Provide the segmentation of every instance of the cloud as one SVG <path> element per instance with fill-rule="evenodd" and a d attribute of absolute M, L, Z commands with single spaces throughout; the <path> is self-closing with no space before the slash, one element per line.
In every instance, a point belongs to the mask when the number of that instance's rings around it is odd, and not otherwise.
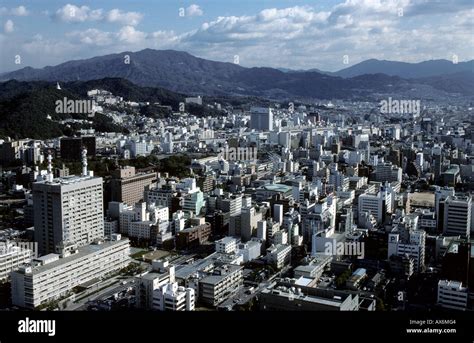
<path fill-rule="evenodd" d="M 7 33 L 12 33 L 14 30 L 14 24 L 12 20 L 7 20 L 4 24 L 4 32 Z"/>
<path fill-rule="evenodd" d="M 0 7 L 0 15 L 23 16 L 25 16 L 29 15 L 29 13 L 26 8 L 25 6 L 20 6 L 18 7 L 9 9 L 5 7 Z"/>
<path fill-rule="evenodd" d="M 73 44 L 81 44 L 101 46 L 111 46 L 118 43 L 121 44 L 129 44 L 131 45 L 144 44 L 146 39 L 151 38 L 155 38 L 154 34 L 149 34 L 140 31 L 131 26 L 125 26 L 116 32 L 107 32 L 96 29 L 88 29 L 84 31 L 74 31 L 66 35 L 72 39 Z"/>
<path fill-rule="evenodd" d="M 124 12 L 118 9 L 113 9 L 106 13 L 103 9 L 92 10 L 87 6 L 78 6 L 70 4 L 69 3 L 56 11 L 54 18 L 59 21 L 67 23 L 75 23 L 90 21 L 104 21 L 112 23 L 117 23 L 132 26 L 136 26 L 142 20 L 143 16 L 141 13 L 135 12 Z"/>
<path fill-rule="evenodd" d="M 29 13 L 26 8 L 25 6 L 19 6 L 19 7 L 11 9 L 10 12 L 11 15 L 20 16 L 27 16 Z"/>
<path fill-rule="evenodd" d="M 92 17 L 96 20 L 100 19 L 101 14 L 102 16 L 101 10 L 92 11 L 89 7 L 85 6 L 78 7 L 77 5 L 67 4 L 61 8 L 56 11 L 55 15 L 55 19 L 64 22 L 83 22 L 89 20 L 93 20 Z"/>
<path fill-rule="evenodd" d="M 238 16 L 221 16 L 212 18 L 185 32 L 176 32 L 172 30 L 139 31 L 136 27 L 143 17 L 139 12 L 124 12 L 120 10 L 93 10 L 86 6 L 79 7 L 68 4 L 56 12 L 58 19 L 68 22 L 109 22 L 121 25 L 115 30 L 105 31 L 95 28 L 67 33 L 64 37 L 53 40 L 41 39 L 24 43 L 24 48 L 33 56 L 44 52 L 43 45 L 55 55 L 44 55 L 48 62 L 90 57 L 104 54 L 139 50 L 145 48 L 184 50 L 203 58 L 232 62 L 235 55 L 239 55 L 240 63 L 245 66 L 263 66 L 302 69 L 316 68 L 324 70 L 337 70 L 347 67 L 343 62 L 344 55 L 348 55 L 350 65 L 371 58 L 414 62 L 435 58 L 450 59 L 455 53 L 461 61 L 473 58 L 474 37 L 471 32 L 474 19 L 474 10 L 468 6 L 471 0 L 445 1 L 453 6 L 449 10 L 439 1 L 422 15 L 431 2 L 424 0 L 347 0 L 323 10 L 307 6 L 296 6 L 285 8 L 267 8 L 259 12 Z M 18 43 L 4 34 L 5 46 L 17 47 Z M 67 12 L 75 7 L 75 17 L 71 18 Z M 403 16 L 399 16 L 399 8 L 403 8 Z"/>
<path fill-rule="evenodd" d="M 201 16 L 204 14 L 203 10 L 201 9 L 199 5 L 193 4 L 186 8 L 186 16 L 190 17 Z"/>
<path fill-rule="evenodd" d="M 137 30 L 132 26 L 125 26 L 120 29 L 117 35 L 118 39 L 122 42 L 133 44 L 136 44 L 141 42 L 147 37 L 146 33 Z"/>
<path fill-rule="evenodd" d="M 144 16 L 140 13 L 136 12 L 123 12 L 118 9 L 113 9 L 107 13 L 106 18 L 107 21 L 113 23 L 115 22 L 131 26 L 136 26 L 140 22 L 143 17 Z"/>
<path fill-rule="evenodd" d="M 76 44 L 96 45 L 100 46 L 104 46 L 111 45 L 114 39 L 114 33 L 106 32 L 95 29 L 88 29 L 84 31 L 75 31 L 67 34 L 67 36 L 73 38 L 72 42 Z"/>

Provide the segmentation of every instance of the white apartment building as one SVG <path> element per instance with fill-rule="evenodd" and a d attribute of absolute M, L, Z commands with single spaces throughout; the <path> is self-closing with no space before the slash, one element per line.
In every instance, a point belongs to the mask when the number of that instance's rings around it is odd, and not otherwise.
<path fill-rule="evenodd" d="M 22 266 L 19 270 L 12 272 L 11 276 L 12 298 L 13 305 L 33 309 L 41 305 L 64 296 L 75 287 L 95 279 L 99 278 L 126 267 L 130 261 L 129 243 L 128 239 L 121 239 L 120 235 L 114 235 L 110 241 L 98 241 L 92 244 L 81 247 L 71 254 L 67 254 L 62 257 L 56 254 L 50 254 L 34 260 L 31 264 Z"/>
<path fill-rule="evenodd" d="M 141 239 L 151 239 L 153 231 L 152 228 L 154 224 L 153 222 L 149 221 L 138 221 L 136 222 L 131 222 L 129 223 L 128 232 L 128 236 L 131 237 Z"/>
<path fill-rule="evenodd" d="M 258 258 L 261 254 L 261 247 L 262 243 L 260 241 L 254 240 L 256 241 L 252 240 L 245 243 L 239 243 L 237 251 L 237 255 L 241 255 L 243 258 L 243 262 L 245 263 L 253 260 Z"/>
<path fill-rule="evenodd" d="M 237 245 L 237 241 L 235 238 L 229 237 L 225 237 L 215 242 L 215 248 L 216 252 L 221 253 L 227 253 L 225 254 L 235 253 Z"/>
<path fill-rule="evenodd" d="M 6 281 L 9 277 L 11 272 L 18 269 L 22 264 L 30 262 L 33 255 L 33 251 L 22 247 L 17 245 L 10 242 L 0 242 L 0 281 Z"/>
<path fill-rule="evenodd" d="M 388 259 L 393 255 L 400 256 L 404 256 L 407 254 L 414 259 L 414 269 L 419 272 L 423 271 L 425 264 L 425 248 L 426 232 L 422 230 L 409 230 L 409 237 L 408 241 L 402 241 L 401 236 L 398 232 L 392 233 L 389 234 L 388 243 Z"/>
<path fill-rule="evenodd" d="M 279 245 L 275 246 L 273 245 L 267 249 L 267 251 L 266 258 L 268 263 L 273 265 L 277 268 L 280 269 L 282 268 L 290 262 L 291 254 L 291 246 L 289 245 Z"/>
<path fill-rule="evenodd" d="M 243 202 L 242 195 L 233 195 L 228 198 L 218 198 L 217 201 L 217 208 L 222 210 L 225 212 L 229 212 L 229 216 L 239 215 L 243 206 L 242 205 Z"/>
<path fill-rule="evenodd" d="M 152 309 L 154 300 L 154 291 L 165 285 L 175 283 L 175 268 L 173 265 L 169 265 L 168 261 L 156 260 L 152 262 L 152 271 L 135 278 L 136 307 L 144 309 Z"/>
<path fill-rule="evenodd" d="M 60 253 L 61 246 L 70 244 L 85 245 L 96 239 L 104 236 L 104 223 L 102 178 L 90 176 L 72 176 L 48 180 L 33 183 L 34 227 L 35 240 L 38 244 L 39 254 Z"/>
<path fill-rule="evenodd" d="M 194 311 L 195 307 L 195 292 L 193 288 L 186 288 L 178 285 L 175 281 L 174 283 L 168 283 L 164 285 L 153 291 L 153 305 L 151 309 L 161 311 Z"/>
<path fill-rule="evenodd" d="M 132 156 L 132 157 L 145 156 L 149 156 L 153 149 L 153 144 L 144 140 L 137 141 L 135 140 L 130 140 L 129 143 Z"/>
<path fill-rule="evenodd" d="M 392 213 L 392 193 L 388 191 L 384 190 L 376 194 L 366 193 L 359 196 L 358 201 L 358 213 L 366 212 L 370 212 L 376 219 L 378 224 L 381 224 L 383 221 L 386 213 Z"/>
<path fill-rule="evenodd" d="M 464 311 L 466 310 L 468 301 L 468 289 L 462 285 L 462 283 L 457 281 L 443 280 L 439 280 L 438 287 L 437 304 L 445 308 Z"/>

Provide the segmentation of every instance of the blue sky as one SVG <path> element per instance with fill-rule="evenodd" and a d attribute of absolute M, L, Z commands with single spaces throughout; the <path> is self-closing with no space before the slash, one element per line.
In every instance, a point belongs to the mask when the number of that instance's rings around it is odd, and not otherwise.
<path fill-rule="evenodd" d="M 370 58 L 415 62 L 437 58 L 452 59 L 454 55 L 461 61 L 472 59 L 474 54 L 474 17 L 473 0 L 327 0 L 315 1 L 285 0 L 194 0 L 190 1 L 170 0 L 60 1 L 55 0 L 33 1 L 16 1 L 2 0 L 0 4 L 0 72 L 18 69 L 27 66 L 40 67 L 57 64 L 69 60 L 125 51 L 136 51 L 146 48 L 183 50 L 200 57 L 216 60 L 232 62 L 237 54 L 243 66 L 263 66 L 302 69 L 316 68 L 331 71 L 337 70 Z"/>

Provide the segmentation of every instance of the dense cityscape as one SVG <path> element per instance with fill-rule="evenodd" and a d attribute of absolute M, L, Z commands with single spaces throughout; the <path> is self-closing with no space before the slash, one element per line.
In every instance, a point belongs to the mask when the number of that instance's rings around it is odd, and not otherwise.
<path fill-rule="evenodd" d="M 40 140 L 2 140 L 0 155 L 4 167 L 2 173 L 2 279 L 5 283 L 2 306 L 12 308 L 79 310 L 151 309 L 156 310 L 300 310 L 372 311 L 444 308 L 448 310 L 472 310 L 473 259 L 470 236 L 474 227 L 473 205 L 472 108 L 462 104 L 447 106 L 433 102 L 422 104 L 422 110 L 382 114 L 379 104 L 342 101 L 306 104 L 273 103 L 271 107 L 255 107 L 250 103 L 237 108 L 212 104 L 224 113 L 216 117 L 197 117 L 186 112 L 186 104 L 202 104 L 202 97 L 186 97 L 181 111 L 162 119 L 135 115 L 135 108 L 151 106 L 119 97 L 99 88 L 86 92 L 96 108 L 130 133 L 97 133 L 92 129 L 79 130 L 77 136 Z"/>

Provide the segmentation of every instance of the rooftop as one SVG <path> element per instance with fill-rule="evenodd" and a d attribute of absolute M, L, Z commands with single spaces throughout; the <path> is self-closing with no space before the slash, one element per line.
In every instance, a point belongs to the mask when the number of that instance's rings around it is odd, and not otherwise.
<path fill-rule="evenodd" d="M 80 259 L 88 255 L 93 254 L 99 251 L 124 242 L 128 242 L 128 239 L 121 239 L 123 240 L 111 241 L 105 241 L 100 244 L 91 244 L 78 248 L 78 252 L 70 255 L 66 257 L 60 258 L 52 262 L 42 265 L 33 263 L 28 266 L 32 266 L 32 274 L 39 274 L 44 272 L 58 267 L 69 262 Z M 58 255 L 55 254 L 51 254 L 41 257 L 48 259 Z"/>

